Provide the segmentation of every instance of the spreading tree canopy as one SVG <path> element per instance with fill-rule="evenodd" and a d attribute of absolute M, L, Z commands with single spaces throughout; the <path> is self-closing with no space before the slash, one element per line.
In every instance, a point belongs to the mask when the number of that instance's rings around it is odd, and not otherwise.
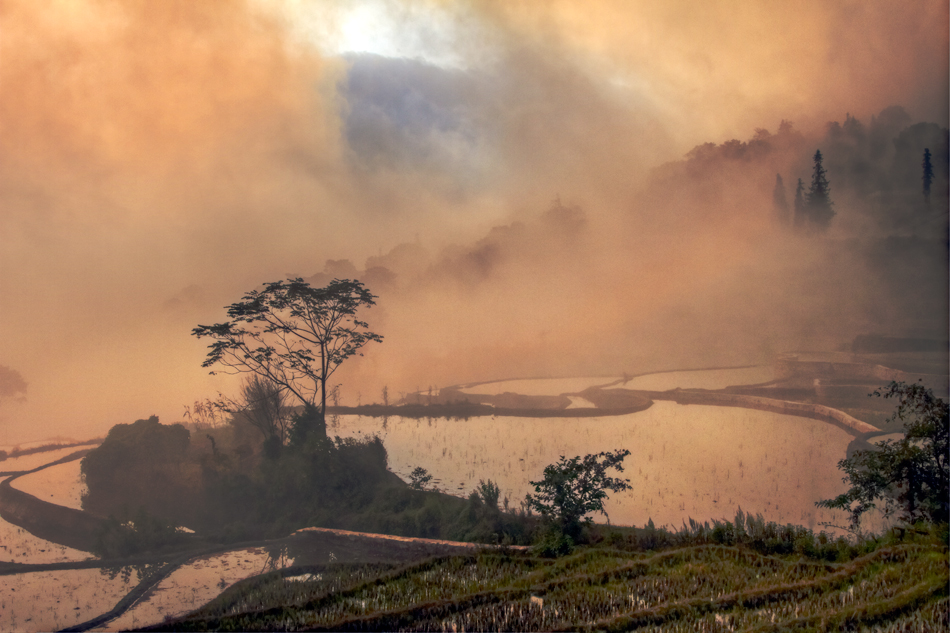
<path fill-rule="evenodd" d="M 368 324 L 358 318 L 359 310 L 375 305 L 375 297 L 359 280 L 335 279 L 324 288 L 314 288 L 300 278 L 264 284 L 264 290 L 254 290 L 246 294 L 242 300 L 227 307 L 228 321 L 212 325 L 200 325 L 191 331 L 197 338 L 210 337 L 213 341 L 203 367 L 221 366 L 225 373 L 252 373 L 276 385 L 279 390 L 292 394 L 302 405 L 318 411 L 320 418 L 325 415 L 327 395 L 327 381 L 342 362 L 354 355 L 361 355 L 362 346 L 372 341 L 380 342 L 383 337 L 368 330 Z"/>

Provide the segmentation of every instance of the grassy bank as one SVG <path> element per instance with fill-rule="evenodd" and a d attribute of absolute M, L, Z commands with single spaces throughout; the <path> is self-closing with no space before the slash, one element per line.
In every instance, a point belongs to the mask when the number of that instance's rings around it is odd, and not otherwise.
<path fill-rule="evenodd" d="M 837 630 L 881 626 L 885 631 L 912 624 L 923 630 L 947 630 L 948 552 L 942 534 L 931 533 L 902 542 L 873 541 L 841 551 L 836 562 L 801 554 L 767 555 L 743 545 L 696 545 L 649 551 L 624 549 L 625 539 L 609 538 L 560 559 L 550 559 L 509 551 L 436 558 L 405 566 L 349 566 L 294 568 L 257 577 L 236 585 L 188 618 L 164 623 L 150 630 L 603 630 L 691 631 L 706 630 Z"/>

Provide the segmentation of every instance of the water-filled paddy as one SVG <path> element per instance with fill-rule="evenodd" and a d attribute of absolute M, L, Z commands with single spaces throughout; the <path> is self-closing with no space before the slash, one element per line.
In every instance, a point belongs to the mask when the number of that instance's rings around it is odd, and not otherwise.
<path fill-rule="evenodd" d="M 635 377 L 623 384 L 623 388 L 653 391 L 663 391 L 679 388 L 710 389 L 722 389 L 732 386 L 759 384 L 775 380 L 776 375 L 773 365 L 727 369 L 665 372 Z"/>
<path fill-rule="evenodd" d="M 845 489 L 836 463 L 845 456 L 851 436 L 835 426 L 815 420 L 755 410 L 656 402 L 650 409 L 629 415 L 591 418 L 547 418 L 483 417 L 463 421 L 439 419 L 417 420 L 392 417 L 387 420 L 343 415 L 329 433 L 354 437 L 379 435 L 388 450 L 390 469 L 404 477 L 417 465 L 429 470 L 444 491 L 466 497 L 482 479 L 494 479 L 515 509 L 531 489 L 528 481 L 541 479 L 544 467 L 564 455 L 568 457 L 618 449 L 630 449 L 624 475 L 630 479 L 633 490 L 611 496 L 606 508 L 613 524 L 642 525 L 652 518 L 656 524 L 677 526 L 690 517 L 699 520 L 733 517 L 738 507 L 747 512 L 761 512 L 770 520 L 816 527 L 836 517 L 832 512 L 815 508 L 813 502 L 839 494 Z"/>
<path fill-rule="evenodd" d="M 136 574 L 132 572 L 131 577 L 98 569 L 64 570 L 0 576 L 0 630 L 7 632 L 20 631 L 56 631 L 88 620 L 110 610 L 137 582 Z"/>
<path fill-rule="evenodd" d="M 541 478 L 544 467 L 560 457 L 629 448 L 625 474 L 634 489 L 611 497 L 606 506 L 613 524 L 644 525 L 651 517 L 656 524 L 678 526 L 686 519 L 731 518 L 740 505 L 745 512 L 762 513 L 768 520 L 820 528 L 823 521 L 842 523 L 842 515 L 815 508 L 814 501 L 834 496 L 845 490 L 837 465 L 852 437 L 833 425 L 814 420 L 748 409 L 676 404 L 661 400 L 645 411 L 628 415 L 587 418 L 551 418 L 485 417 L 466 420 L 341 417 L 328 429 L 331 435 L 363 437 L 378 434 L 388 450 L 390 468 L 405 478 L 417 465 L 428 469 L 444 491 L 466 497 L 483 478 L 496 481 L 514 509 L 531 489 L 528 481 Z M 36 630 L 64 628 L 110 610 L 139 579 L 91 569 L 0 577 L 0 630 Z M 196 609 L 239 580 L 294 561 L 256 547 L 197 560 L 173 572 L 129 611 L 105 626 L 106 631 L 141 626 Z M 714 388 L 771 381 L 771 368 L 759 368 L 655 374 L 632 379 L 624 386 L 655 391 L 681 387 Z M 79 508 L 82 489 L 77 460 L 22 477 L 12 482 L 15 488 L 60 505 Z M 92 555 L 50 543 L 0 520 L 0 560 L 37 563 L 88 559 Z M 505 381 L 472 387 L 469 393 L 548 395 L 577 392 L 617 380 L 607 377 Z M 0 471 L 30 470 L 81 449 L 72 447 L 0 462 Z M 572 406 L 591 406 L 584 399 L 572 396 Z"/>
<path fill-rule="evenodd" d="M 55 461 L 72 454 L 93 447 L 91 446 L 82 446 L 77 447 L 58 449 L 49 451 L 30 454 L 18 457 L 10 458 L 0 461 L 0 472 L 8 472 L 27 471 Z"/>
<path fill-rule="evenodd" d="M 16 489 L 51 503 L 81 510 L 81 497 L 85 487 L 81 480 L 80 465 L 80 459 L 54 466 L 16 478 L 10 485 Z"/>
<path fill-rule="evenodd" d="M 95 557 L 88 553 L 51 542 L 37 537 L 23 529 L 4 520 L 0 519 L 0 561 L 7 562 L 30 563 L 40 564 L 87 560 Z"/>
<path fill-rule="evenodd" d="M 274 557 L 265 548 L 249 548 L 201 558 L 179 568 L 164 579 L 140 601 L 119 617 L 97 630 L 112 631 L 126 630 L 162 621 L 166 617 L 173 617 L 183 615 L 205 604 L 235 583 L 248 577 L 292 565 L 293 561 L 283 557 Z"/>
<path fill-rule="evenodd" d="M 509 392 L 524 395 L 559 395 L 563 393 L 574 393 L 582 391 L 592 386 L 606 385 L 615 382 L 620 377 L 580 377 L 578 378 L 545 378 L 508 380 L 479 384 L 461 389 L 462 393 L 493 395 Z"/>

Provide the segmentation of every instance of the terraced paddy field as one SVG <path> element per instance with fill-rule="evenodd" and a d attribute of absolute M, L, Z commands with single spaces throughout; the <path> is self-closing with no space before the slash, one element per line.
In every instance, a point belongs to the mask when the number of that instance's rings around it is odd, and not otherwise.
<path fill-rule="evenodd" d="M 475 555 L 437 558 L 404 567 L 354 566 L 291 568 L 239 583 L 185 619 L 169 620 L 148 630 L 287 630 L 524 631 L 547 630 L 730 631 L 829 630 L 886 631 L 948 631 L 948 554 L 946 544 L 932 538 L 927 542 L 890 544 L 859 556 L 853 551 L 838 562 L 800 556 L 768 556 L 741 546 L 701 545 L 656 552 L 631 552 L 607 546 L 588 548 L 561 559 L 544 559 L 514 552 L 485 552 Z"/>
<path fill-rule="evenodd" d="M 390 469 L 405 479 L 419 465 L 433 475 L 438 488 L 465 498 L 482 480 L 493 479 L 514 510 L 532 489 L 530 482 L 540 479 L 546 466 L 565 456 L 582 455 L 617 449 L 630 449 L 623 476 L 630 479 L 632 490 L 611 495 L 605 506 L 611 525 L 645 525 L 651 518 L 656 525 L 680 526 L 691 518 L 702 521 L 732 517 L 738 509 L 767 516 L 770 520 L 821 529 L 823 523 L 844 523 L 841 512 L 815 507 L 814 502 L 839 495 L 846 490 L 837 467 L 853 438 L 841 429 L 821 421 L 757 410 L 697 405 L 685 406 L 662 401 L 639 413 L 606 417 L 537 419 L 503 416 L 481 417 L 466 421 L 441 419 L 375 418 L 346 415 L 330 426 L 329 434 L 355 438 L 379 436 L 388 452 Z M 881 526 L 868 520 L 866 529 L 880 530 Z"/>

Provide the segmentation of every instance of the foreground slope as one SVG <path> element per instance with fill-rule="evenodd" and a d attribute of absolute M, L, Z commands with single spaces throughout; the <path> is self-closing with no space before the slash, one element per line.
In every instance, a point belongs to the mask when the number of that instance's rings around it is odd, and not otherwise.
<path fill-rule="evenodd" d="M 829 562 L 797 556 L 767 556 L 740 546 L 704 545 L 678 548 L 660 552 L 629 552 L 609 547 L 586 548 L 562 559 L 545 559 L 514 552 L 485 552 L 475 555 L 436 558 L 403 567 L 346 567 L 296 568 L 261 576 L 237 585 L 186 619 L 165 622 L 151 630 L 448 630 L 452 631 L 609 630 L 697 631 L 702 630 L 837 630 L 841 628 L 883 630 L 948 630 L 948 555 L 945 543 L 931 540 L 925 543 L 895 543 L 845 562 Z"/>

